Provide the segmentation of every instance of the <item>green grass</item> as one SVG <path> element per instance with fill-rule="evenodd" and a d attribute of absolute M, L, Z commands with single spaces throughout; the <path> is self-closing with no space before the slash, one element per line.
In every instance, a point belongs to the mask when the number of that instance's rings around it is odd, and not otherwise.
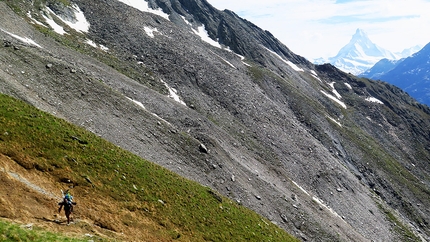
<path fill-rule="evenodd" d="M 401 236 L 402 241 L 406 242 L 407 241 L 421 241 L 411 230 L 398 220 L 398 219 L 392 212 L 385 208 L 380 204 L 378 204 L 379 209 L 384 212 L 384 213 L 389 221 L 390 221 L 395 225 L 393 229 L 394 229 L 397 234 Z"/>
<path fill-rule="evenodd" d="M 16 241 L 23 242 L 27 241 L 38 242 L 59 241 L 72 242 L 88 241 L 88 239 L 79 239 L 67 237 L 57 234 L 44 231 L 40 229 L 36 228 L 29 229 L 21 227 L 19 225 L 6 222 L 0 220 L 0 241 Z"/>
<path fill-rule="evenodd" d="M 67 171 L 71 179 L 80 186 L 91 186 L 84 178 L 90 178 L 98 195 L 111 197 L 120 203 L 123 208 L 150 218 L 166 228 L 166 233 L 173 237 L 177 237 L 183 235 L 192 237 L 194 241 L 297 241 L 292 236 L 252 211 L 225 198 L 220 199 L 211 189 L 183 178 L 153 163 L 149 162 L 106 141 L 89 132 L 54 117 L 20 101 L 11 98 L 0 94 L 0 152 L 10 157 L 27 169 L 37 169 L 41 171 L 56 174 Z"/>

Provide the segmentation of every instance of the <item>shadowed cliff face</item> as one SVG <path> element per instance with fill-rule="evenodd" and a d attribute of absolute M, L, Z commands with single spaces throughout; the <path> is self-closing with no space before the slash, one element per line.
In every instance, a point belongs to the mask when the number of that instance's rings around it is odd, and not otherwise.
<path fill-rule="evenodd" d="M 89 32 L 78 32 L 57 19 L 69 33 L 61 35 L 31 20 L 45 21 L 40 6 L 32 6 L 19 1 L 1 1 L 0 34 L 5 44 L 0 49 L 0 91 L 26 101 L 41 109 L 84 127 L 108 140 L 145 158 L 210 187 L 261 214 L 299 238 L 312 241 L 387 241 L 428 239 L 429 203 L 430 109 L 416 102 L 401 90 L 386 83 L 360 79 L 342 72 L 330 65 L 315 66 L 292 52 L 272 35 L 229 11 L 217 11 L 205 1 L 150 1 L 149 6 L 170 15 L 168 19 L 156 14 L 144 12 L 117 1 L 79 1 L 74 0 L 90 25 Z M 18 17 L 6 4 L 20 6 L 22 14 L 30 11 L 31 19 Z M 39 47 L 23 42 L 15 36 L 31 38 Z M 57 16 L 70 14 L 57 3 Z M 207 149 L 198 148 L 202 143 Z"/>

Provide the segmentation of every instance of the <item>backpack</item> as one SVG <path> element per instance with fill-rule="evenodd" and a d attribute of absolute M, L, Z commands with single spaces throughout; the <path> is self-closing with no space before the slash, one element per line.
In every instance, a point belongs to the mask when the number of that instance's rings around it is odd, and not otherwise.
<path fill-rule="evenodd" d="M 73 197 L 68 193 L 67 193 L 64 198 L 64 201 L 66 204 L 71 206 L 73 202 L 72 203 Z"/>

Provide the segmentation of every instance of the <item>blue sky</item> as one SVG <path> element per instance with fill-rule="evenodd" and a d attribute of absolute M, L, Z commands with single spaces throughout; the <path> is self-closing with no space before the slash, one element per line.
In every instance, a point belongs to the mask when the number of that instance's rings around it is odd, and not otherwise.
<path fill-rule="evenodd" d="M 263 1 L 259 0 L 207 0 L 211 4 L 220 10 L 227 9 L 236 12 L 239 16 L 252 22 L 263 29 L 269 31 L 294 52 L 311 60 L 317 58 L 335 56 L 340 49 L 348 43 L 357 28 L 363 29 L 374 43 L 393 52 L 398 52 L 416 45 L 423 46 L 430 42 L 430 0 L 267 0 Z"/>

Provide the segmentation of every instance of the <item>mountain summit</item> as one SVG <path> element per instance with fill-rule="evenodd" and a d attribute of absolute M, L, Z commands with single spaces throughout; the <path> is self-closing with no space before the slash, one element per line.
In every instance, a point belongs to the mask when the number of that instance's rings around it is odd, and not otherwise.
<path fill-rule="evenodd" d="M 354 74 L 359 74 L 372 67 L 376 63 L 380 60 L 385 58 L 390 59 L 398 59 L 398 57 L 393 53 L 378 46 L 371 41 L 366 33 L 361 29 L 357 29 L 355 33 L 352 37 L 349 43 L 342 48 L 335 57 L 330 57 L 327 61 L 342 70 Z"/>

